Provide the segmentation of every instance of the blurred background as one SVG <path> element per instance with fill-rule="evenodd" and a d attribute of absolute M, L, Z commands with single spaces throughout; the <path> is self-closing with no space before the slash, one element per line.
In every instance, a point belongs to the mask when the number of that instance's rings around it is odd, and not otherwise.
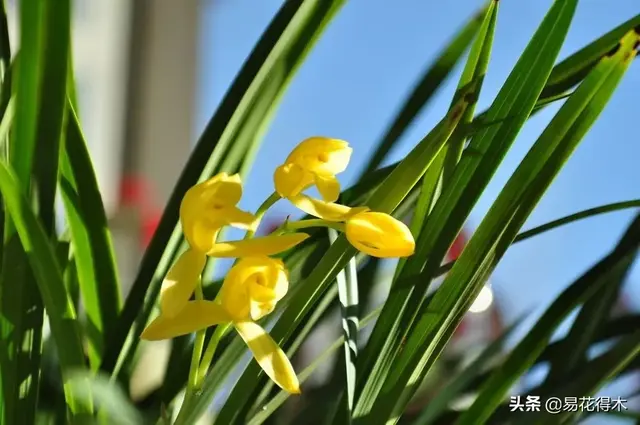
<path fill-rule="evenodd" d="M 283 0 L 75 0 L 74 5 L 74 62 L 81 119 L 112 226 L 123 283 L 128 285 L 188 155 L 243 62 Z M 346 188 L 360 175 L 372 147 L 377 143 L 412 88 L 448 40 L 484 2 L 480 0 L 458 0 L 446 2 L 367 0 L 350 0 L 339 13 L 295 77 L 263 139 L 252 173 L 246 179 L 242 208 L 255 209 L 272 190 L 272 171 L 299 141 L 315 134 L 345 139 L 355 148 L 349 169 L 339 177 Z M 556 295 L 612 247 L 632 218 L 633 211 L 606 214 L 563 227 L 512 247 L 458 330 L 449 354 L 453 359 L 476 352 L 515 319 L 530 313 L 513 337 L 518 339 Z M 640 198 L 637 169 L 640 148 L 637 131 L 637 97 L 640 90 L 640 72 L 629 72 L 601 117 L 543 199 L 525 227 L 529 228 L 571 213 L 610 202 Z M 488 107 L 553 0 L 501 0 L 492 59 L 478 109 Z M 560 57 L 566 56 L 640 11 L 639 0 L 582 0 Z M 529 121 L 473 213 L 465 231 L 452 248 L 450 258 L 455 258 L 507 179 L 558 107 L 550 107 Z M 446 111 L 460 71 L 459 67 L 405 135 L 385 164 L 400 160 Z M 167 342 L 157 344 L 134 383 L 140 395 L 152 388 L 167 350 Z M 313 334 L 300 362 L 307 363 L 341 332 L 338 316 Z M 620 311 L 637 311 L 640 307 L 640 267 L 636 264 L 620 301 Z M 281 200 L 268 215 L 266 226 L 274 225 L 295 210 Z M 390 275 L 383 269 L 373 304 L 382 302 Z M 622 382 L 606 390 L 607 395 L 624 396 L 629 383 Z M 15 4 L 9 3 L 9 23 L 15 23 Z M 540 374 L 533 374 L 523 385 L 535 383 Z M 323 383 L 321 369 L 312 382 Z M 230 231 L 229 239 L 241 235 Z M 13 27 L 12 44 L 17 43 Z"/>

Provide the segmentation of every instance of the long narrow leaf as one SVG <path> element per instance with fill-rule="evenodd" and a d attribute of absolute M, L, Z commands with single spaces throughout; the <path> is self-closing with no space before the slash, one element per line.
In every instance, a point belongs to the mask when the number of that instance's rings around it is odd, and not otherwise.
<path fill-rule="evenodd" d="M 344 416 L 347 420 L 347 424 L 351 422 L 351 418 L 355 393 L 356 374 L 355 363 L 356 365 L 359 321 L 358 318 L 359 306 L 357 272 L 355 257 L 349 261 L 347 268 L 337 275 L 336 278 L 341 309 L 342 323 L 344 338 L 344 352 L 346 387 L 346 406 L 340 406 L 339 414 Z M 329 229 L 330 240 L 333 242 L 338 238 L 338 232 L 333 229 Z"/>
<path fill-rule="evenodd" d="M 449 382 L 438 393 L 429 403 L 412 425 L 426 425 L 434 423 L 434 421 L 463 391 L 489 362 L 495 359 L 498 354 L 503 350 L 507 339 L 522 321 L 517 319 L 497 338 L 486 347 L 482 351 L 472 362 L 465 366 L 464 370 Z"/>
<path fill-rule="evenodd" d="M 550 396 L 557 397 L 561 399 L 565 397 L 577 397 L 578 399 L 595 394 L 600 388 L 640 354 L 640 330 L 623 337 L 614 347 L 579 368 L 578 372 L 571 375 L 572 379 L 562 383 L 559 388 L 552 392 Z M 532 424 L 549 425 L 566 423 L 567 419 L 577 414 L 567 411 L 554 414 L 542 409 L 542 411 L 527 415 L 518 420 L 518 424 Z"/>
<path fill-rule="evenodd" d="M 546 86 L 541 95 L 541 98 L 549 97 L 550 95 L 562 92 L 579 83 L 597 63 L 599 59 L 606 55 L 610 50 L 616 46 L 621 38 L 629 31 L 640 26 L 640 13 L 600 37 L 556 65 L 550 75 Z"/>
<path fill-rule="evenodd" d="M 372 421 L 389 417 L 390 412 L 369 415 L 385 380 L 403 336 L 411 327 L 413 319 L 423 300 L 430 281 L 435 275 L 443 258 L 474 205 L 496 170 L 534 106 L 550 72 L 555 58 L 564 40 L 576 6 L 575 0 L 554 3 L 494 101 L 487 115 L 489 122 L 508 116 L 512 118 L 486 128 L 475 135 L 457 167 L 449 185 L 443 192 L 424 225 L 416 246 L 416 252 L 403 269 L 404 276 L 412 276 L 425 269 L 424 283 L 418 292 L 408 288 L 398 288 L 389 298 L 360 359 L 359 372 L 363 380 L 358 387 L 360 392 L 355 412 L 356 417 L 370 417 Z M 405 393 L 404 404 L 410 396 L 411 388 L 405 391 L 403 379 L 398 379 L 398 385 L 403 387 L 389 392 L 389 398 L 397 399 L 399 393 Z M 384 410 L 394 408 L 395 402 L 377 402 L 377 409 Z M 405 310 L 407 303 L 411 307 Z"/>
<path fill-rule="evenodd" d="M 621 264 L 609 275 L 609 282 L 605 285 L 581 307 L 580 311 L 566 337 L 562 352 L 550 361 L 550 370 L 543 385 L 561 381 L 588 359 L 588 350 L 598 330 L 612 313 L 613 309 L 619 298 L 625 278 L 630 271 L 634 258 L 628 258 L 626 264 Z M 632 240 L 638 236 L 633 231 L 640 226 L 632 224 L 627 232 L 619 243 L 618 247 L 628 245 L 627 239 Z M 640 223 L 640 215 L 636 215 L 636 221 Z"/>
<path fill-rule="evenodd" d="M 460 159 L 465 142 L 469 136 L 468 129 L 472 121 L 477 99 L 479 98 L 491 53 L 492 46 L 498 9 L 498 2 L 490 1 L 472 46 L 457 87 L 457 94 L 465 93 L 471 102 L 461 117 L 460 124 L 452 134 L 448 143 L 425 174 L 418 204 L 411 222 L 412 233 L 417 237 L 420 233 L 428 214 L 433 208 L 443 186 L 447 185 L 457 164 Z M 395 277 L 399 276 L 407 259 L 401 259 L 396 268 Z M 456 102 L 458 98 L 454 97 L 452 104 Z"/>
<path fill-rule="evenodd" d="M 4 419 L 9 423 L 20 422 L 33 423 L 40 378 L 39 368 L 42 350 L 42 327 L 44 314 L 42 302 L 21 237 L 17 234 L 13 214 L 5 214 L 4 220 L 2 268 L 0 286 L 0 305 L 2 334 L 0 341 L 4 413 Z M 40 87 L 44 66 L 44 31 L 42 23 L 46 4 L 40 0 L 30 0 L 22 3 L 19 12 L 21 59 L 11 73 L 12 92 L 15 99 L 15 116 L 9 142 L 9 161 L 16 174 L 18 195 L 31 197 L 31 180 L 38 125 L 38 114 L 41 100 Z M 11 98 L 7 90 L 3 90 L 3 104 Z M 5 204 L 5 209 L 11 208 Z"/>
<path fill-rule="evenodd" d="M 534 112 L 539 112 L 541 106 L 549 104 L 555 100 L 565 98 L 570 94 L 569 89 L 581 82 L 591 69 L 597 64 L 598 60 L 608 53 L 628 31 L 632 30 L 640 25 L 640 14 L 599 37 L 578 51 L 572 54 L 563 60 L 554 67 L 541 94 Z M 477 116 L 476 119 L 486 119 L 486 110 Z"/>
<path fill-rule="evenodd" d="M 46 31 L 42 48 L 42 57 L 43 65 L 39 96 L 40 100 L 37 118 L 37 129 L 35 150 L 38 154 L 34 156 L 33 170 L 35 183 L 37 190 L 39 215 L 45 229 L 49 235 L 55 236 L 55 200 L 59 161 L 60 144 L 66 101 L 67 62 L 68 47 L 70 43 L 70 7 L 70 0 L 62 0 L 55 3 L 45 2 L 44 11 L 44 27 Z"/>
<path fill-rule="evenodd" d="M 473 86 L 473 92 L 470 94 L 476 102 L 481 93 L 481 89 L 488 66 L 491 54 L 498 10 L 498 0 L 492 0 L 490 3 L 472 47 L 457 88 L 459 92 L 469 85 Z M 456 134 L 453 135 L 449 144 L 443 166 L 443 186 L 447 185 L 459 160 L 460 160 L 466 139 L 466 127 L 471 123 L 475 109 L 476 103 L 475 101 L 470 104 L 461 120 L 462 126 L 457 129 Z"/>
<path fill-rule="evenodd" d="M 105 212 L 96 177 L 91 161 L 88 149 L 75 112 L 69 102 L 69 112 L 66 131 L 65 150 L 62 159 L 62 169 L 60 186 L 70 232 L 73 250 L 84 307 L 87 315 L 90 346 L 89 352 L 92 368 L 97 368 L 100 364 L 104 341 L 109 339 L 115 331 L 116 321 L 121 305 L 121 297 L 113 246 Z"/>
<path fill-rule="evenodd" d="M 7 210 L 11 217 L 34 272 L 40 293 L 49 318 L 52 333 L 55 340 L 59 359 L 63 372 L 84 367 L 83 349 L 75 311 L 72 302 L 67 293 L 62 277 L 62 273 L 56 259 L 54 251 L 44 231 L 31 210 L 30 205 L 26 198 L 22 195 L 15 176 L 5 164 L 0 161 L 0 190 L 3 196 Z M 67 402 L 73 406 L 71 395 L 67 393 Z"/>
<path fill-rule="evenodd" d="M 495 263 L 506 249 L 500 239 L 511 240 L 515 235 L 508 235 L 522 224 L 558 171 L 602 110 L 635 55 L 633 49 L 638 36 L 631 31 L 623 40 L 617 52 L 602 59 L 576 91 L 563 106 L 534 145 L 503 190 L 489 213 L 469 243 L 470 254 L 462 253 L 461 260 L 474 254 L 483 260 Z M 516 376 L 514 370 L 504 367 L 501 375 L 489 380 L 478 398 L 460 419 L 459 423 L 468 424 L 479 419 L 485 419 L 499 403 L 500 399 Z M 473 262 L 464 265 L 460 263 L 455 266 L 448 277 L 451 281 L 470 282 L 475 290 L 480 284 L 481 275 L 473 276 Z M 527 355 L 510 358 L 513 363 L 518 365 L 518 370 L 527 365 L 546 344 L 539 344 L 537 351 L 530 344 L 526 346 Z M 506 203 L 521 198 L 522 204 L 518 203 L 511 216 Z M 481 242 L 486 248 L 475 251 L 470 249 Z M 506 229 L 499 230 L 497 226 L 503 227 L 505 221 L 510 222 Z M 544 331 L 549 332 L 554 327 L 546 326 Z M 471 296 L 477 291 L 469 291 Z M 526 192 L 521 191 L 530 185 Z M 562 318 L 553 316 L 557 320 Z"/>

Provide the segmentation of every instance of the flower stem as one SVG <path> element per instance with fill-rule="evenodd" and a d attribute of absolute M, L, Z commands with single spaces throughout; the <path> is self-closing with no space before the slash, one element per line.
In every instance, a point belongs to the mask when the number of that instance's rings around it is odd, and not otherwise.
<path fill-rule="evenodd" d="M 295 230 L 313 227 L 325 227 L 334 229 L 342 232 L 346 231 L 343 223 L 333 222 L 321 219 L 309 219 L 307 220 L 303 220 L 291 222 L 286 222 L 284 226 L 283 225 L 283 230 Z"/>
<path fill-rule="evenodd" d="M 249 239 L 254 236 L 264 215 L 269 208 L 279 200 L 281 199 L 280 195 L 276 192 L 273 192 L 259 207 L 255 215 L 256 219 L 253 224 L 252 229 L 248 230 L 245 234 L 244 239 Z"/>
<path fill-rule="evenodd" d="M 230 322 L 225 324 L 221 324 L 217 326 L 208 344 L 201 361 L 198 371 L 198 380 L 196 384 L 197 388 L 200 389 L 202 385 L 204 378 L 208 371 L 213 359 L 215 352 L 220 341 L 230 327 L 231 326 Z"/>

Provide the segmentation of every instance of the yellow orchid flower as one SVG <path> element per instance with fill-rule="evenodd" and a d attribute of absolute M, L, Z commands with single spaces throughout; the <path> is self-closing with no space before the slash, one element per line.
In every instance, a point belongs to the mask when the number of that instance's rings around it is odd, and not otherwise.
<path fill-rule="evenodd" d="M 215 243 L 206 254 L 195 249 L 191 248 L 182 253 L 167 274 L 161 287 L 160 304 L 163 316 L 174 317 L 185 307 L 194 291 L 201 277 L 205 264 L 206 256 L 223 258 L 236 257 L 271 256 L 287 250 L 297 245 L 307 239 L 310 235 L 303 233 L 293 233 L 282 235 L 274 235 L 244 240 Z"/>
<path fill-rule="evenodd" d="M 191 247 L 201 252 L 209 252 L 214 244 L 219 230 L 224 226 L 231 226 L 242 229 L 252 229 L 255 222 L 255 216 L 236 207 L 242 195 L 242 184 L 239 174 L 229 175 L 223 172 L 218 174 L 210 179 L 196 185 L 189 189 L 183 198 L 180 208 L 180 219 L 185 237 Z"/>
<path fill-rule="evenodd" d="M 348 164 L 352 151 L 347 142 L 341 140 L 323 137 L 311 137 L 301 142 L 290 154 L 283 165 L 279 166 L 274 173 L 274 180 L 276 191 L 282 197 L 289 198 L 299 194 L 314 183 L 325 201 L 332 202 L 338 199 L 340 192 L 340 185 L 335 176 L 344 171 Z"/>
<path fill-rule="evenodd" d="M 345 222 L 344 231 L 349 242 L 359 250 L 372 256 L 384 258 L 393 257 L 405 257 L 413 254 L 415 249 L 415 241 L 408 227 L 400 221 L 385 213 L 371 211 L 366 207 L 350 207 L 335 203 L 315 199 L 305 195 L 300 194 L 289 199 L 293 204 L 307 214 L 317 217 L 327 222 Z M 295 228 L 304 224 L 304 221 L 289 225 L 289 228 Z"/>
<path fill-rule="evenodd" d="M 273 311 L 277 302 L 283 298 L 288 289 L 288 274 L 282 261 L 264 256 L 243 258 L 231 268 L 224 281 L 216 301 L 190 301 L 173 317 L 162 315 L 155 319 L 142 333 L 141 338 L 148 340 L 168 339 L 198 331 L 214 325 L 231 323 L 251 350 L 257 362 L 268 376 L 278 385 L 286 391 L 293 394 L 300 393 L 299 383 L 292 365 L 284 352 L 262 327 L 254 322 Z"/>
<path fill-rule="evenodd" d="M 398 257 L 406 257 L 412 255 L 415 250 L 415 242 L 412 234 L 409 228 L 402 222 L 385 213 L 369 211 L 363 211 L 349 217 L 346 221 L 345 231 L 348 241 L 359 250 L 372 256 L 381 258 Z"/>

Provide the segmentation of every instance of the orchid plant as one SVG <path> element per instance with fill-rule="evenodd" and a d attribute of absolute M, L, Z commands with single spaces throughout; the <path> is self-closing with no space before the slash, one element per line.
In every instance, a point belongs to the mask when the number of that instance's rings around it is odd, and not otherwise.
<path fill-rule="evenodd" d="M 574 152 L 618 92 L 638 92 L 637 58 L 640 48 L 640 14 L 604 32 L 598 18 L 609 12 L 620 13 L 633 2 L 535 1 L 549 8 L 503 83 L 484 84 L 494 76 L 493 41 L 498 36 L 502 1 L 488 0 L 464 24 L 418 80 L 381 139 L 362 148 L 363 172 L 348 184 L 342 174 L 352 161 L 353 148 L 344 140 L 318 136 L 307 138 L 274 165 L 273 188 L 254 213 L 239 208 L 244 186 L 268 125 L 298 69 L 346 0 L 285 0 L 240 70 L 194 148 L 131 282 L 121 282 L 110 226 L 77 103 L 72 41 L 72 0 L 21 0 L 0 3 L 0 366 L 0 425 L 63 424 L 189 425 L 201 422 L 221 425 L 301 424 L 306 425 L 573 424 L 600 414 L 638 418 L 633 398 L 640 390 L 636 379 L 625 394 L 609 383 L 637 374 L 640 367 L 640 318 L 635 311 L 616 317 L 626 278 L 632 270 L 640 245 L 640 199 L 625 199 L 574 213 L 522 232 L 533 211 Z M 488 280 L 514 244 L 587 217 L 631 208 L 637 216 L 615 215 L 629 226 L 615 246 L 602 248 L 603 257 L 565 288 L 518 338 L 512 331 L 525 322 L 506 323 L 498 337 L 461 348 L 455 344 L 459 325 L 474 314 L 473 304 L 488 290 Z M 499 190 L 491 205 L 471 229 L 469 218 L 529 119 L 537 116 L 529 135 L 545 126 Z M 416 140 L 402 137 L 438 90 L 452 101 L 428 108 L 437 123 Z M 263 217 L 279 201 L 291 203 L 301 214 L 264 236 Z M 633 136 L 637 110 L 618 105 L 599 128 L 605 134 L 619 126 Z M 158 360 L 158 345 L 171 347 L 167 360 L 157 366 L 158 382 L 139 377 L 147 355 Z M 636 157 L 634 141 L 612 137 L 590 143 L 605 143 Z M 234 261 L 222 280 L 215 280 L 210 268 L 220 257 Z M 322 323 L 341 336 L 331 342 L 309 338 Z M 114 2 L 143 16 L 157 2 Z M 571 37 L 584 46 L 572 53 L 565 43 L 571 26 L 586 25 Z M 399 160 L 384 166 L 401 139 L 410 149 Z M 453 262 L 448 255 L 463 231 L 470 237 Z M 131 386 L 141 381 L 152 384 L 148 394 L 137 398 Z M 604 154 L 588 164 L 599 175 L 603 163 L 616 160 Z M 601 394 L 599 411 L 576 405 Z M 523 380 L 533 370 L 546 370 L 540 383 Z M 225 240 L 229 228 L 245 231 L 241 240 Z M 577 10 L 590 7 L 594 12 L 581 25 Z M 320 383 L 309 380 L 322 364 L 327 367 Z M 352 111 L 360 126 L 370 125 L 362 111 Z M 322 354 L 304 359 L 309 343 Z M 370 25 L 372 31 L 395 31 L 386 25 Z M 428 44 L 411 55 L 431 55 Z M 308 102 L 308 113 L 319 114 L 316 102 Z M 5 11 L 5 3 L 16 10 L 17 20 Z M 443 84 L 458 73 L 456 87 Z M 412 5 L 390 3 L 389 7 L 410 9 Z M 243 360 L 250 351 L 254 358 L 246 365 Z M 477 112 L 480 98 L 488 108 Z"/>

